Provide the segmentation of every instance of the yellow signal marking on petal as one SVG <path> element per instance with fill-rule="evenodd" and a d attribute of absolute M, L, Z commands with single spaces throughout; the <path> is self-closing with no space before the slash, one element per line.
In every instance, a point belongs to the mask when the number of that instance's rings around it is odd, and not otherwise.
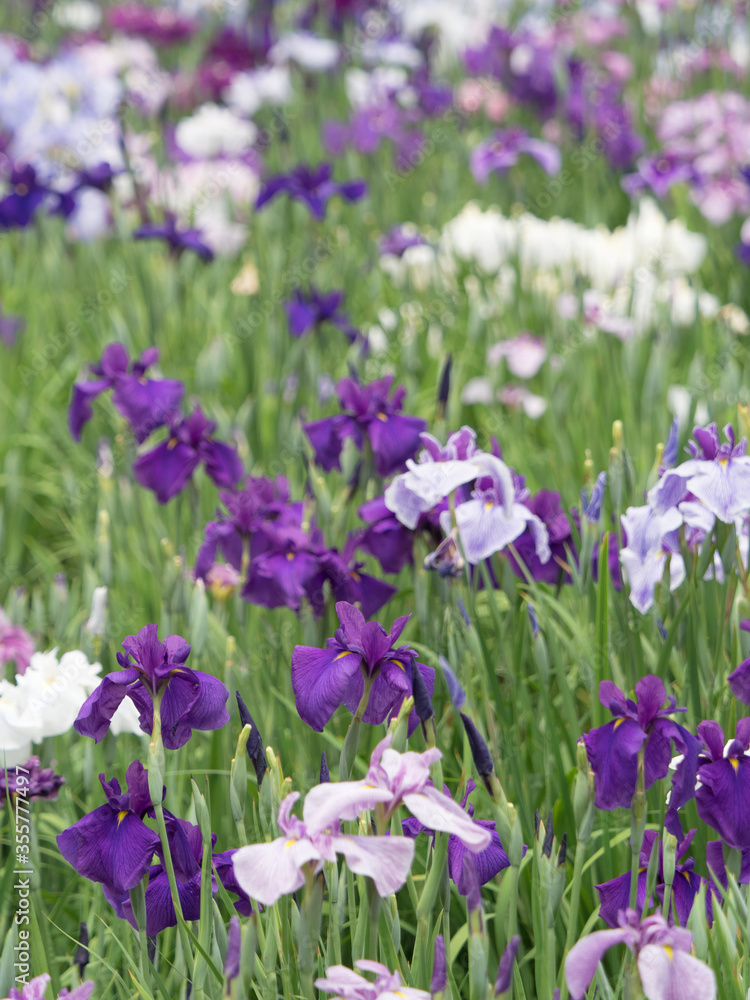
<path fill-rule="evenodd" d="M 673 959 L 673 951 L 672 947 L 668 945 L 663 945 L 664 949 L 670 961 L 670 963 Z"/>
<path fill-rule="evenodd" d="M 739 764 L 739 760 L 736 758 L 729 758 L 732 766 L 735 772 L 739 771 L 738 770 Z"/>
<path fill-rule="evenodd" d="M 625 720 L 622 716 L 616 720 L 614 724 L 613 731 L 616 731 L 617 729 Z"/>
<path fill-rule="evenodd" d="M 122 810 L 118 812 L 118 817 L 117 821 L 119 826 L 120 824 L 128 814 L 128 810 Z"/>
<path fill-rule="evenodd" d="M 386 414 L 381 412 L 377 414 L 377 418 L 381 421 L 383 422 L 387 422 L 388 418 Z"/>
<path fill-rule="evenodd" d="M 291 848 L 297 841 L 294 839 L 288 839 L 285 843 L 285 850 L 287 850 Z"/>
<path fill-rule="evenodd" d="M 350 655 L 350 651 L 346 650 L 339 654 L 335 657 L 334 662 L 335 662 L 344 657 Z"/>
<path fill-rule="evenodd" d="M 286 554 L 286 558 L 290 561 L 294 559 L 294 553 L 290 551 Z"/>
<path fill-rule="evenodd" d="M 171 437 L 167 445 L 168 450 L 172 450 L 177 445 L 178 441 L 179 440 L 175 437 Z"/>
<path fill-rule="evenodd" d="M 690 882 L 690 872 L 686 871 L 679 873 L 682 874 L 685 878 L 689 885 Z"/>

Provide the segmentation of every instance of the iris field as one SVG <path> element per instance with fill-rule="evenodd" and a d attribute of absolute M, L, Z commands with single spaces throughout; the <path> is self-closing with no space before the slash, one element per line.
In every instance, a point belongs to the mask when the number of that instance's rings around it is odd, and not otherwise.
<path fill-rule="evenodd" d="M 750 408 L 750 46 L 746 3 L 650 2 L 521 5 L 459 0 L 175 0 L 171 3 L 9 0 L 0 12 L 0 797 L 0 996 L 20 1000 L 291 998 L 742 1000 L 750 988 Z"/>

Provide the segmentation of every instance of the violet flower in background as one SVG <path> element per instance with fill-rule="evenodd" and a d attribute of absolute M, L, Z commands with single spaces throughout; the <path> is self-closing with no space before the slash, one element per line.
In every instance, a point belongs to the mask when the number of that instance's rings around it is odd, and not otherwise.
<path fill-rule="evenodd" d="M 372 449 L 377 475 L 384 477 L 401 470 L 408 459 L 414 455 L 419 447 L 421 433 L 426 430 L 427 424 L 423 419 L 402 414 L 406 389 L 398 385 L 392 393 L 393 377 L 389 375 L 364 386 L 353 378 L 344 378 L 337 384 L 337 394 L 344 413 L 305 424 L 303 428 L 315 451 L 315 462 L 325 470 L 340 469 L 340 456 L 345 440 L 351 437 L 358 450 L 362 450 L 366 439 Z"/>
<path fill-rule="evenodd" d="M 0 673 L 5 664 L 13 662 L 16 674 L 23 674 L 26 670 L 35 651 L 35 643 L 31 636 L 22 626 L 13 624 L 0 606 Z"/>
<path fill-rule="evenodd" d="M 403 985 L 400 973 L 390 971 L 385 965 L 371 960 L 362 959 L 355 962 L 357 968 L 375 975 L 375 980 L 371 981 L 342 965 L 330 966 L 326 969 L 326 976 L 315 979 L 315 986 L 323 992 L 338 994 L 331 1000 L 392 1000 L 396 997 L 406 1000 L 430 1000 L 431 994 L 427 991 Z"/>
<path fill-rule="evenodd" d="M 68 417 L 69 427 L 74 440 L 80 441 L 82 430 L 93 414 L 92 401 L 107 390 L 113 390 L 112 403 L 121 415 L 129 422 L 138 443 L 145 441 L 152 431 L 168 422 L 175 413 L 184 393 L 184 384 L 177 380 L 165 379 L 155 380 L 145 378 L 146 371 L 159 360 L 159 349 L 154 347 L 144 350 L 138 360 L 131 361 L 123 344 L 116 342 L 106 346 L 99 362 L 89 367 L 95 379 L 74 384 Z"/>
<path fill-rule="evenodd" d="M 388 633 L 377 622 L 366 622 L 362 613 L 350 603 L 338 602 L 335 608 L 341 624 L 334 637 L 327 640 L 325 649 L 296 645 L 292 655 L 292 683 L 297 709 L 303 721 L 317 731 L 321 731 L 342 702 L 352 714 L 357 711 L 364 692 L 365 678 L 371 686 L 367 707 L 362 718 L 367 724 L 380 724 L 399 710 L 403 700 L 412 694 L 411 674 L 415 669 L 420 671 L 430 696 L 434 694 L 434 669 L 417 662 L 417 654 L 407 646 L 394 647 L 411 616 L 397 618 Z M 408 731 L 412 733 L 418 722 L 414 709 L 410 715 Z"/>
<path fill-rule="evenodd" d="M 32 222 L 37 211 L 55 192 L 38 181 L 36 169 L 30 164 L 13 166 L 8 180 L 11 191 L 0 200 L 0 229 L 25 228 Z"/>
<path fill-rule="evenodd" d="M 371 877 L 380 896 L 386 896 L 398 890 L 405 882 L 413 859 L 414 846 L 411 840 L 401 837 L 360 836 L 341 833 L 338 818 L 331 814 L 322 824 L 308 809 L 309 793 L 304 805 L 302 821 L 290 812 L 300 796 L 296 791 L 282 799 L 278 814 L 278 826 L 283 835 L 269 843 L 251 845 L 238 849 L 233 856 L 234 871 L 238 884 L 249 897 L 265 905 L 272 905 L 283 895 L 296 891 L 305 883 L 305 871 L 315 874 L 322 869 L 324 861 L 334 861 L 340 853 L 350 871 Z M 335 788 L 334 783 L 317 786 L 323 790 Z"/>
<path fill-rule="evenodd" d="M 491 173 L 504 172 L 517 163 L 520 155 L 525 154 L 535 159 L 546 173 L 550 175 L 558 173 L 561 166 L 561 155 L 559 149 L 551 143 L 530 137 L 521 127 L 497 131 L 492 138 L 478 145 L 471 154 L 470 167 L 476 181 L 481 184 L 485 184 Z"/>
<path fill-rule="evenodd" d="M 40 759 L 36 756 L 32 756 L 22 765 L 11 766 L 0 769 L 0 807 L 4 806 L 8 796 L 21 795 L 25 801 L 43 799 L 56 800 L 59 789 L 65 784 L 65 778 L 55 773 L 53 767 L 44 768 L 40 767 Z"/>
<path fill-rule="evenodd" d="M 142 818 L 151 807 L 147 772 L 138 760 L 129 766 L 126 777 L 128 791 L 123 794 L 116 779 L 106 783 L 103 773 L 99 776 L 107 802 L 58 835 L 57 844 L 64 858 L 80 875 L 109 887 L 112 892 L 122 896 L 139 883 L 148 870 L 153 856 L 159 845 L 159 835 L 144 824 Z"/>
<path fill-rule="evenodd" d="M 20 991 L 14 986 L 10 988 L 8 1000 L 45 1000 L 47 986 L 51 981 L 49 974 L 44 973 L 33 978 L 23 985 Z M 70 991 L 66 988 L 62 989 L 58 996 L 58 1000 L 89 1000 L 95 988 L 95 983 L 91 980 L 87 980 L 75 987 Z"/>
<path fill-rule="evenodd" d="M 295 290 L 292 299 L 285 302 L 284 307 L 287 314 L 290 334 L 296 338 L 302 337 L 326 323 L 333 325 L 343 333 L 352 344 L 358 338 L 358 331 L 340 307 L 344 299 L 344 292 L 335 290 L 323 294 L 311 285 L 307 293 L 300 289 Z"/>
<path fill-rule="evenodd" d="M 155 493 L 159 503 L 165 504 L 183 490 L 199 465 L 204 465 L 207 474 L 218 487 L 231 488 L 239 481 L 243 473 L 243 465 L 235 448 L 216 440 L 213 435 L 217 425 L 205 417 L 200 407 L 196 406 L 190 415 L 180 420 L 172 419 L 170 423 L 170 436 L 152 450 L 140 455 L 133 465 L 133 471 L 136 479 L 143 487 Z"/>
<path fill-rule="evenodd" d="M 16 343 L 19 335 L 24 329 L 26 325 L 26 320 L 22 317 L 4 313 L 0 302 L 0 340 L 5 347 L 12 348 Z"/>
<path fill-rule="evenodd" d="M 660 199 L 665 198 L 673 185 L 684 182 L 693 185 L 699 181 L 699 176 L 691 162 L 685 162 L 677 153 L 663 152 L 651 157 L 638 160 L 636 172 L 622 177 L 621 186 L 631 198 L 644 190 L 650 190 Z"/>
<path fill-rule="evenodd" d="M 676 811 L 695 795 L 695 775 L 698 759 L 699 741 L 686 729 L 668 718 L 673 713 L 686 710 L 676 708 L 676 699 L 671 695 L 665 708 L 666 693 L 661 679 L 648 674 L 634 685 L 637 702 L 627 698 L 612 681 L 602 681 L 599 686 L 599 700 L 615 716 L 614 720 L 582 736 L 595 780 L 595 802 L 598 809 L 611 810 L 620 807 L 629 809 L 636 790 L 639 752 L 645 743 L 645 790 L 669 773 L 670 744 L 674 743 L 683 759 L 673 779 L 670 805 L 665 825 L 681 841 L 682 833 Z"/>
<path fill-rule="evenodd" d="M 320 556 L 320 567 L 331 587 L 331 594 L 334 600 L 359 605 L 366 620 L 372 617 L 396 594 L 397 588 L 377 578 L 363 572 L 364 562 L 354 560 L 354 554 L 358 546 L 358 537 L 351 534 L 340 555 L 335 548 L 324 552 Z"/>
<path fill-rule="evenodd" d="M 305 203 L 311 212 L 318 220 L 322 220 L 325 216 L 329 200 L 334 196 L 338 196 L 349 202 L 356 202 L 366 194 L 367 186 L 363 179 L 341 183 L 332 180 L 332 168 L 330 164 L 322 163 L 314 167 L 302 164 L 285 174 L 275 175 L 266 181 L 256 201 L 256 210 L 261 208 L 280 194 L 285 193 L 291 198 Z"/>
<path fill-rule="evenodd" d="M 138 240 L 149 239 L 163 239 L 168 244 L 172 256 L 179 257 L 186 249 L 194 252 L 204 260 L 209 261 L 213 260 L 214 254 L 210 247 L 203 241 L 201 230 L 188 228 L 184 229 L 179 228 L 175 214 L 171 212 L 165 212 L 163 223 L 147 223 L 139 227 L 133 234 L 134 239 Z"/>
<path fill-rule="evenodd" d="M 130 697 L 138 710 L 142 732 L 152 735 L 155 701 L 159 701 L 163 744 L 166 749 L 178 749 L 189 740 L 193 729 L 212 730 L 221 728 L 230 719 L 226 707 L 229 691 L 216 677 L 185 666 L 191 647 L 179 636 L 173 634 L 160 643 L 156 623 L 142 627 L 137 636 L 128 636 L 122 644 L 126 654 L 118 653 L 117 658 L 122 669 L 106 675 L 81 708 L 74 725 L 76 731 L 99 742 L 107 732 L 115 712 L 125 697 Z"/>
<path fill-rule="evenodd" d="M 636 913 L 629 909 L 621 912 L 616 929 L 595 932 L 579 940 L 570 951 L 565 962 L 565 975 L 572 1000 L 582 1000 L 595 976 L 598 964 L 607 950 L 622 942 L 634 953 L 643 991 L 647 1000 L 663 1000 L 667 997 L 679 996 L 683 1000 L 713 1000 L 716 996 L 716 982 L 713 970 L 691 955 L 692 933 L 681 927 L 669 927 L 662 915 L 653 915 L 640 922 Z"/>
<path fill-rule="evenodd" d="M 508 559 L 515 574 L 522 579 L 527 578 L 516 558 L 520 559 L 528 572 L 534 580 L 554 585 L 559 582 L 570 583 L 572 579 L 569 568 L 571 561 L 576 562 L 576 553 L 570 522 L 562 507 L 559 493 L 553 491 L 541 490 L 536 494 L 524 500 L 524 504 L 532 514 L 538 517 L 547 530 L 550 558 L 543 563 L 538 553 L 535 535 L 527 523 L 524 532 L 513 541 L 513 551 L 508 552 Z"/>
<path fill-rule="evenodd" d="M 111 29 L 126 35 L 138 36 L 157 46 L 169 46 L 190 38 L 197 29 L 196 23 L 172 10 L 168 7 L 160 7 L 156 8 L 144 3 L 134 2 L 126 2 L 117 4 L 108 10 L 106 15 L 107 23 Z"/>
<path fill-rule="evenodd" d="M 406 250 L 412 247 L 427 245 L 427 241 L 415 227 L 406 224 L 394 227 L 380 239 L 379 251 L 380 255 L 390 255 L 401 258 Z"/>

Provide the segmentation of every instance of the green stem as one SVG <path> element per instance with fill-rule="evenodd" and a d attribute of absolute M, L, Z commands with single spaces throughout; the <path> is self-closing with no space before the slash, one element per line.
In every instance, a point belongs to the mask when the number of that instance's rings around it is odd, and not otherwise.
<path fill-rule="evenodd" d="M 167 873 L 171 896 L 174 908 L 183 949 L 185 953 L 185 960 L 188 971 L 192 971 L 194 958 L 187 926 L 182 911 L 174 868 L 170 850 L 162 803 L 154 804 L 158 831 L 160 838 L 164 863 Z"/>

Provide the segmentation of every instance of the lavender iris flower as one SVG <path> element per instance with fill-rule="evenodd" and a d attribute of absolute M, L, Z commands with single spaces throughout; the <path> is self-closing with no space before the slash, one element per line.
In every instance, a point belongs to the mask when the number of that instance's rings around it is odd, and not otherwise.
<path fill-rule="evenodd" d="M 128 636 L 122 644 L 126 654 L 116 654 L 122 670 L 108 674 L 84 703 L 74 724 L 76 731 L 99 742 L 108 730 L 114 714 L 125 697 L 129 697 L 138 709 L 141 731 L 152 735 L 155 707 L 159 706 L 163 744 L 168 749 L 178 749 L 189 740 L 193 729 L 212 730 L 221 728 L 230 719 L 226 707 L 229 692 L 217 678 L 185 666 L 191 647 L 179 636 L 173 634 L 160 643 L 157 624 L 142 627 L 137 636 Z"/>
<path fill-rule="evenodd" d="M 336 416 L 305 424 L 304 429 L 315 451 L 315 461 L 326 471 L 340 467 L 340 455 L 346 438 L 352 438 L 357 448 L 361 450 L 366 437 L 372 449 L 377 474 L 384 477 L 402 469 L 406 461 L 415 454 L 419 446 L 420 435 L 426 428 L 425 420 L 401 414 L 406 393 L 404 386 L 398 386 L 391 395 L 393 376 L 388 376 L 364 386 L 352 378 L 342 379 L 337 386 L 337 393 L 344 412 Z"/>
<path fill-rule="evenodd" d="M 398 711 L 404 699 L 412 694 L 412 671 L 420 670 L 431 698 L 434 692 L 434 670 L 417 662 L 417 654 L 407 646 L 394 647 L 410 616 L 396 619 L 390 631 L 386 632 L 378 623 L 368 622 L 357 608 L 347 602 L 337 602 L 336 611 L 341 625 L 334 637 L 327 640 L 325 649 L 296 645 L 292 655 L 292 683 L 298 712 L 303 721 L 317 731 L 321 731 L 342 702 L 353 714 L 363 697 L 365 678 L 372 684 L 368 704 L 362 720 L 369 724 L 379 724 Z M 418 720 L 413 710 L 409 719 L 409 733 L 413 732 Z"/>
<path fill-rule="evenodd" d="M 385 504 L 405 527 L 414 530 L 423 515 L 431 511 L 457 489 L 477 478 L 484 471 L 478 460 L 484 455 L 475 447 L 476 433 L 470 428 L 465 426 L 449 436 L 445 446 L 430 434 L 424 433 L 419 435 L 423 448 L 416 462 L 407 460 L 407 472 L 395 477 L 384 493 Z"/>
<path fill-rule="evenodd" d="M 10 988 L 8 1000 L 45 1000 L 47 986 L 51 981 L 49 974 L 43 973 L 24 984 L 20 991 L 14 986 Z M 80 984 L 71 991 L 66 988 L 62 989 L 58 996 L 58 1000 L 89 1000 L 95 988 L 95 982 L 88 980 Z"/>
<path fill-rule="evenodd" d="M 559 149 L 551 143 L 532 138 L 521 127 L 497 131 L 492 138 L 476 147 L 471 155 L 470 166 L 475 179 L 479 183 L 484 184 L 491 173 L 505 171 L 517 163 L 520 155 L 525 153 L 537 161 L 547 174 L 557 174 L 561 166 L 561 157 Z"/>
<path fill-rule="evenodd" d="M 642 191 L 649 189 L 660 199 L 665 198 L 673 185 L 684 182 L 691 186 L 699 181 L 699 176 L 692 163 L 684 160 L 675 153 L 667 152 L 639 160 L 637 164 L 636 172 L 622 178 L 621 186 L 631 198 Z"/>
<path fill-rule="evenodd" d="M 665 473 L 648 496 L 652 504 L 673 507 L 689 498 L 697 500 L 718 519 L 732 525 L 738 516 L 745 514 L 750 506 L 750 456 L 746 456 L 747 442 L 745 438 L 735 444 L 735 432 L 730 424 L 724 427 L 725 443 L 720 443 L 717 425 L 713 423 L 704 428 L 696 427 L 693 432 L 694 440 L 690 442 L 689 449 L 693 457 Z"/>
<path fill-rule="evenodd" d="M 162 239 L 166 241 L 173 256 L 178 257 L 185 250 L 193 251 L 204 260 L 211 261 L 214 256 L 213 252 L 207 244 L 203 241 L 201 231 L 197 229 L 182 229 L 178 228 L 176 216 L 171 212 L 166 212 L 162 223 L 148 223 L 141 226 L 133 233 L 133 237 L 138 240 L 147 239 Z"/>
<path fill-rule="evenodd" d="M 396 226 L 387 233 L 381 240 L 379 246 L 380 255 L 392 255 L 400 258 L 406 250 L 412 247 L 427 245 L 427 240 L 417 231 L 404 226 Z"/>
<path fill-rule="evenodd" d="M 571 580 L 571 574 L 565 570 L 571 559 L 575 559 L 575 550 L 570 523 L 561 505 L 559 492 L 541 490 L 536 494 L 524 500 L 524 504 L 532 514 L 536 516 L 546 528 L 549 546 L 550 558 L 543 563 L 538 552 L 535 534 L 529 524 L 513 544 L 514 551 L 532 578 L 539 582 L 544 582 L 554 585 L 561 579 L 568 584 Z M 515 574 L 525 580 L 525 574 L 512 551 L 509 555 L 509 562 Z"/>
<path fill-rule="evenodd" d="M 676 864 L 672 893 L 672 903 L 669 919 L 671 925 L 674 912 L 681 927 L 686 925 L 696 896 L 705 880 L 694 871 L 695 860 L 691 858 L 682 863 Z M 645 830 L 639 860 L 636 908 L 639 918 L 642 914 L 646 900 L 647 879 L 649 862 L 654 849 L 658 849 L 658 863 L 655 890 L 658 899 L 663 900 L 665 886 L 664 882 L 662 845 L 656 831 Z M 595 886 L 600 899 L 600 917 L 612 928 L 618 927 L 618 913 L 628 907 L 630 895 L 631 872 L 629 871 L 619 877 Z M 692 829 L 677 846 L 676 857 L 678 861 L 686 852 L 696 832 Z M 651 898 L 648 902 L 649 907 L 653 905 Z"/>
<path fill-rule="evenodd" d="M 405 883 L 411 864 L 414 848 L 413 842 L 404 837 L 354 836 L 341 833 L 339 820 L 332 815 L 322 824 L 310 812 L 308 805 L 309 793 L 303 808 L 303 819 L 293 816 L 291 811 L 300 795 L 295 791 L 284 798 L 279 807 L 278 826 L 283 835 L 270 843 L 255 844 L 238 849 L 233 856 L 234 874 L 239 885 L 247 895 L 265 905 L 272 905 L 283 895 L 296 891 L 305 883 L 306 874 L 313 875 L 322 870 L 324 861 L 335 862 L 337 854 L 342 854 L 350 871 L 371 877 L 380 896 L 386 896 L 398 890 Z M 337 787 L 331 783 L 316 787 L 325 790 Z"/>
<path fill-rule="evenodd" d="M 107 23 L 114 31 L 129 35 L 139 36 L 158 46 L 168 46 L 190 38 L 197 28 L 197 23 L 166 7 L 154 8 L 144 3 L 132 2 L 124 2 L 116 5 L 107 12 Z"/>
<path fill-rule="evenodd" d="M 570 951 L 565 964 L 565 977 L 573 1000 L 582 1000 L 596 973 L 598 965 L 607 949 L 624 942 L 634 954 L 646 1000 L 662 1000 L 666 997 L 678 996 L 683 1000 L 713 1000 L 716 996 L 716 980 L 712 970 L 690 954 L 692 943 L 692 932 L 680 927 L 669 927 L 662 915 L 654 915 L 640 922 L 636 913 L 629 909 L 621 912 L 617 928 L 593 933 L 578 941 Z"/>
<path fill-rule="evenodd" d="M 715 721 L 704 721 L 698 727 L 697 732 L 703 744 L 698 761 L 695 796 L 699 817 L 716 830 L 727 845 L 738 850 L 743 850 L 750 847 L 750 756 L 746 753 L 750 747 L 750 717 L 738 720 L 735 738 L 728 741 L 725 746 L 723 730 Z"/>
<path fill-rule="evenodd" d="M 205 417 L 200 407 L 196 407 L 188 417 L 170 422 L 170 436 L 152 450 L 143 454 L 134 462 L 133 471 L 136 478 L 143 487 L 155 493 L 159 503 L 165 504 L 184 489 L 196 469 L 203 464 L 208 475 L 218 487 L 232 488 L 242 478 L 243 466 L 236 449 L 212 438 L 217 425 Z"/>
<path fill-rule="evenodd" d="M 466 558 L 473 565 L 506 548 L 529 528 L 533 540 L 534 552 L 540 563 L 545 564 L 550 560 L 549 536 L 544 522 L 524 504 L 516 500 L 516 487 L 511 470 L 498 458 L 492 455 L 485 454 L 475 459 L 480 471 L 470 498 L 455 508 L 455 517 Z M 451 514 L 445 510 L 441 516 L 441 525 L 446 533 L 450 532 Z"/>
<path fill-rule="evenodd" d="M 286 193 L 291 198 L 305 203 L 315 218 L 322 220 L 325 216 L 328 203 L 333 196 L 339 196 L 349 202 L 359 201 L 366 193 L 368 185 L 362 180 L 339 183 L 332 180 L 332 168 L 330 164 L 322 163 L 314 167 L 303 164 L 286 174 L 275 175 L 266 181 L 256 201 L 256 210 L 261 208 L 281 193 Z"/>
<path fill-rule="evenodd" d="M 40 759 L 36 756 L 32 756 L 21 765 L 8 766 L 0 770 L 0 808 L 5 805 L 8 795 L 13 796 L 20 792 L 26 800 L 46 799 L 55 800 L 59 790 L 65 783 L 65 778 L 55 773 L 53 767 L 45 768 L 40 767 Z"/>
<path fill-rule="evenodd" d="M 123 895 L 138 884 L 147 872 L 159 843 L 158 834 L 143 823 L 143 817 L 151 807 L 147 772 L 138 760 L 129 765 L 126 778 L 128 791 L 123 794 L 116 779 L 106 782 L 103 773 L 100 778 L 107 802 L 58 835 L 57 844 L 63 856 L 82 876 L 105 885 L 115 894 Z"/>
<path fill-rule="evenodd" d="M 637 508 L 629 507 L 621 519 L 623 528 L 627 535 L 627 545 L 620 553 L 620 560 L 628 575 L 631 603 L 644 615 L 653 604 L 656 586 L 661 582 L 668 559 L 670 560 L 670 589 L 675 589 L 683 582 L 685 575 L 684 561 L 681 555 L 677 529 L 683 524 L 683 517 L 676 508 L 670 508 L 661 515 L 648 506 Z"/>
<path fill-rule="evenodd" d="M 388 734 L 373 750 L 367 774 L 361 781 L 338 782 L 316 787 L 309 792 L 305 804 L 305 815 L 319 828 L 326 828 L 334 819 L 354 821 L 362 811 L 375 808 L 382 810 L 385 823 L 391 818 L 402 803 L 422 825 L 431 831 L 442 831 L 457 837 L 465 849 L 474 855 L 489 848 L 493 842 L 491 832 L 485 825 L 473 820 L 461 806 L 436 788 L 431 780 L 430 766 L 443 755 L 436 747 L 419 754 L 412 751 L 401 754 L 391 748 L 392 734 Z"/>
<path fill-rule="evenodd" d="M 344 298 L 344 292 L 335 290 L 324 294 L 311 286 L 308 293 L 298 288 L 293 294 L 293 298 L 284 304 L 288 319 L 290 333 L 295 339 L 303 336 L 327 323 L 336 327 L 346 336 L 351 343 L 355 342 L 358 336 L 358 332 L 346 315 L 340 308 Z"/>
<path fill-rule="evenodd" d="M 156 380 L 144 378 L 147 369 L 158 361 L 159 353 L 158 348 L 150 348 L 143 352 L 138 360 L 131 361 L 123 344 L 116 342 L 105 347 L 100 362 L 89 367 L 95 379 L 74 384 L 68 417 L 69 427 L 74 440 L 80 441 L 83 427 L 93 415 L 92 401 L 107 390 L 113 390 L 112 402 L 120 414 L 129 422 L 138 443 L 145 441 L 152 431 L 166 423 L 175 413 L 184 393 L 184 385 L 176 380 Z"/>
<path fill-rule="evenodd" d="M 699 743 L 692 734 L 669 718 L 672 713 L 686 710 L 676 708 L 676 698 L 670 697 L 665 709 L 666 692 L 660 678 L 648 674 L 634 685 L 637 702 L 625 698 L 623 692 L 610 681 L 602 681 L 599 686 L 599 701 L 613 713 L 614 720 L 585 734 L 583 738 L 588 758 L 595 777 L 595 805 L 600 809 L 630 808 L 633 796 L 636 790 L 639 752 L 645 747 L 645 790 L 669 773 L 670 743 L 673 742 L 683 756 L 683 771 L 678 770 L 673 781 L 670 810 L 676 821 L 676 811 L 694 795 L 694 777 L 697 764 Z M 678 820 L 676 833 L 668 815 L 667 828 L 682 840 Z"/>
<path fill-rule="evenodd" d="M 474 820 L 475 823 L 488 831 L 491 839 L 487 847 L 473 854 L 473 858 L 479 885 L 484 885 L 510 864 L 495 827 L 495 822 L 490 820 Z M 458 835 L 452 833 L 448 839 L 448 856 L 449 874 L 461 895 L 465 895 L 467 890 L 463 869 L 463 859 L 468 849 Z M 404 836 L 415 837 L 423 832 L 429 836 L 434 837 L 435 831 L 424 825 L 414 816 L 403 821 L 402 825 Z M 461 808 L 466 810 L 469 816 L 473 817 L 473 805 L 467 803 L 468 797 L 476 787 L 474 780 L 468 779 L 466 792 L 460 804 Z M 444 786 L 444 794 L 451 800 L 449 788 Z"/>
<path fill-rule="evenodd" d="M 355 962 L 357 968 L 375 975 L 373 983 L 345 966 L 329 966 L 326 971 L 326 977 L 320 977 L 315 980 L 315 987 L 324 992 L 337 994 L 331 1000 L 389 1000 L 396 997 L 406 1000 L 430 1000 L 431 994 L 423 990 L 403 985 L 400 973 L 390 971 L 386 966 L 374 961 L 362 959 Z"/>

